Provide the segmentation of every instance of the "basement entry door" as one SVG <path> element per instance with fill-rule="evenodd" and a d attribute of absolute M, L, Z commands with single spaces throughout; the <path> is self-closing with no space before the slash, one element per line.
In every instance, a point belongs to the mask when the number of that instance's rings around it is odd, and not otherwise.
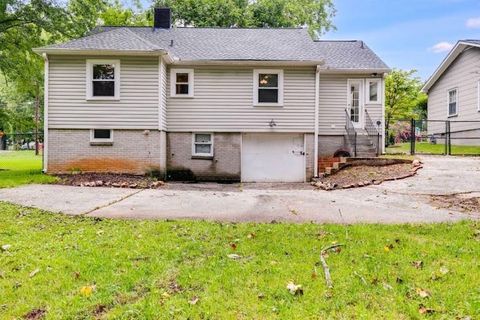
<path fill-rule="evenodd" d="M 305 178 L 305 169 L 304 134 L 284 134 L 278 133 L 274 134 L 266 133 L 262 134 L 254 133 L 247 133 L 242 135 L 242 155 L 241 174 L 243 182 L 304 182 Z"/>

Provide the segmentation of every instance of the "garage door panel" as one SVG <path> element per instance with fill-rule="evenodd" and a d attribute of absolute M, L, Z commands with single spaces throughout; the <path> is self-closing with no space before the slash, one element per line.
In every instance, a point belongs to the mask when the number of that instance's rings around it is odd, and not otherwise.
<path fill-rule="evenodd" d="M 304 141 L 303 134 L 244 134 L 242 144 L 242 181 L 249 182 L 299 182 L 304 181 L 305 166 L 304 151 Z"/>

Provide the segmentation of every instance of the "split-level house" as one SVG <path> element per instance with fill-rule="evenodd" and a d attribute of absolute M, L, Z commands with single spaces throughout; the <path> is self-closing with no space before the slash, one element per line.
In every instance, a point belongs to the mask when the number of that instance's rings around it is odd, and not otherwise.
<path fill-rule="evenodd" d="M 119 172 L 140 174 L 156 169 L 170 179 L 249 181 L 305 181 L 318 174 L 318 157 L 340 153 L 353 155 L 375 155 L 378 140 L 372 135 L 384 132 L 384 76 L 389 70 L 385 63 L 361 41 L 314 41 L 304 28 L 214 28 L 172 27 L 169 9 L 156 9 L 154 27 L 98 27 L 88 36 L 68 42 L 35 49 L 45 60 L 45 135 L 44 172 L 95 171 Z"/>
<path fill-rule="evenodd" d="M 436 138 L 438 143 L 445 143 L 446 131 L 450 132 L 451 144 L 466 145 L 480 145 L 480 40 L 460 40 L 449 53 L 425 84 L 422 90 L 428 94 L 428 134 Z"/>

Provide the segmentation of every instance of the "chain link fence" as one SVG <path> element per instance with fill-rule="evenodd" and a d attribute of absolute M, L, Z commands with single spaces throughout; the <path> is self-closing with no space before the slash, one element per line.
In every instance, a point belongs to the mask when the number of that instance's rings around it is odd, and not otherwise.
<path fill-rule="evenodd" d="M 386 149 L 387 154 L 418 154 L 451 155 L 480 156 L 480 121 L 433 120 L 418 120 L 411 119 L 407 120 L 399 120 L 391 124 L 387 134 Z"/>
<path fill-rule="evenodd" d="M 21 150 L 36 150 L 38 147 L 38 152 L 40 155 L 43 151 L 43 132 L 39 132 L 37 136 L 34 132 L 22 133 L 6 133 L 0 132 L 0 150 L 8 150 L 12 151 Z M 38 143 L 35 142 L 38 141 Z"/>

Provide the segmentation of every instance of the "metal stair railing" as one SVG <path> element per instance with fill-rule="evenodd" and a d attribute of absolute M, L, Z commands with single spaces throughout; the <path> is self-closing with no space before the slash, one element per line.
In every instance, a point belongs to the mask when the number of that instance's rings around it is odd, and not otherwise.
<path fill-rule="evenodd" d="M 350 144 L 353 145 L 353 156 L 356 157 L 357 151 L 357 132 L 352 121 L 351 120 L 350 115 L 347 109 L 345 109 L 345 113 L 346 117 L 345 126 L 346 133 Z"/>
<path fill-rule="evenodd" d="M 366 108 L 365 110 L 365 129 L 369 138 L 372 142 L 376 140 L 376 155 L 378 156 L 380 153 L 380 139 L 381 135 L 379 130 L 378 129 L 378 128 L 372 120 Z"/>

